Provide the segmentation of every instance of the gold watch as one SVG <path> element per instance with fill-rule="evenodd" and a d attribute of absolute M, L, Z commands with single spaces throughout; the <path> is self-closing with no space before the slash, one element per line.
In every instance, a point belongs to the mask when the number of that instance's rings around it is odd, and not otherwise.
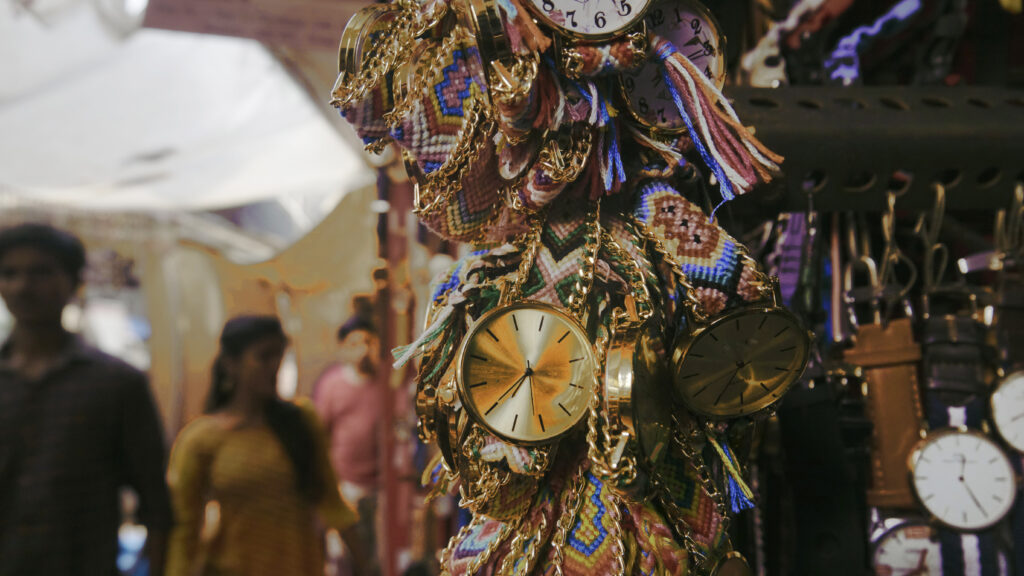
<path fill-rule="evenodd" d="M 645 324 L 630 323 L 616 328 L 610 342 L 605 362 L 604 391 L 605 409 L 612 433 L 624 433 L 635 440 L 642 464 L 649 467 L 656 465 L 667 450 L 672 437 L 671 402 L 667 388 L 662 378 L 665 374 L 664 363 L 654 352 Z M 613 453 L 612 460 L 617 461 L 622 456 Z"/>
<path fill-rule="evenodd" d="M 809 358 L 812 336 L 793 313 L 779 305 L 777 278 L 772 278 L 768 300 L 742 306 L 709 320 L 693 305 L 686 306 L 687 328 L 675 341 L 671 358 L 675 396 L 689 409 L 702 417 L 714 420 L 754 416 L 769 410 L 801 376 Z"/>
<path fill-rule="evenodd" d="M 611 433 L 620 437 L 619 445 L 606 447 L 614 452 L 610 456 L 610 468 L 617 468 L 626 440 L 633 439 L 642 464 L 649 467 L 654 466 L 666 451 L 672 437 L 672 404 L 668 389 L 666 364 L 655 351 L 648 323 L 653 315 L 651 300 L 639 263 L 608 234 L 605 234 L 605 249 L 615 254 L 615 260 L 631 263 L 627 275 L 632 293 L 626 295 L 623 307 L 615 310 L 612 315 L 611 333 L 605 358 L 604 387 L 604 407 Z"/>
<path fill-rule="evenodd" d="M 763 298 L 710 318 L 705 315 L 702 304 L 679 263 L 675 261 L 657 238 L 650 234 L 642 223 L 634 221 L 633 225 L 650 244 L 655 252 L 672 270 L 685 294 L 683 304 L 685 329 L 676 337 L 670 359 L 674 398 L 689 410 L 706 421 L 758 416 L 770 410 L 801 376 L 809 359 L 813 336 L 793 313 L 781 305 L 777 277 L 767 278 L 762 288 Z"/>
<path fill-rule="evenodd" d="M 499 307 L 483 315 L 473 326 L 465 338 L 458 357 L 457 378 L 459 393 L 463 404 L 475 421 L 496 436 L 520 445 L 534 445 L 552 442 L 570 430 L 584 417 L 596 387 L 595 374 L 596 360 L 587 334 L 575 319 L 559 308 L 538 302 L 521 302 Z"/>

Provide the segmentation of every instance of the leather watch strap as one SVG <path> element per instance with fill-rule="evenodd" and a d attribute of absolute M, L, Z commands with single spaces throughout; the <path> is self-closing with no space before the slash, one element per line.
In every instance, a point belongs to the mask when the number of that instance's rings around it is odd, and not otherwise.
<path fill-rule="evenodd" d="M 868 492 L 868 505 L 882 508 L 915 508 L 915 503 L 907 471 L 908 458 L 915 444 L 920 438 L 920 426 L 923 416 L 918 383 L 918 363 L 921 357 L 921 350 L 915 340 L 910 319 L 895 319 L 884 326 L 875 324 L 863 325 L 858 330 L 856 345 L 845 352 L 845 361 L 862 367 L 867 386 L 866 411 L 873 424 L 872 441 L 872 473 L 871 486 Z"/>
<path fill-rule="evenodd" d="M 985 415 L 985 405 L 994 377 L 994 352 L 986 341 L 986 327 L 971 317 L 955 315 L 943 315 L 928 318 L 924 323 L 922 335 L 923 358 L 922 369 L 925 387 L 926 414 L 930 427 L 935 428 L 952 425 L 963 425 L 973 428 L 979 428 Z"/>

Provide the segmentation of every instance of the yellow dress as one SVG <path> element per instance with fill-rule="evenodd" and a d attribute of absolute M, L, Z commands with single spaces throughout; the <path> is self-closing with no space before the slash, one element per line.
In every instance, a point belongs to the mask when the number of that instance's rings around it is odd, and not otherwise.
<path fill-rule="evenodd" d="M 203 416 L 193 421 L 181 432 L 173 448 L 168 476 L 175 515 L 175 527 L 170 534 L 166 576 L 323 576 L 324 555 L 318 520 L 325 526 L 343 530 L 358 521 L 357 513 L 340 497 L 336 478 L 328 459 L 326 435 L 311 406 L 300 405 L 307 424 L 315 430 L 315 465 L 325 487 L 323 499 L 314 506 L 299 494 L 292 465 L 279 441 L 267 426 L 228 429 L 223 419 L 215 416 Z M 219 510 L 219 521 L 211 522 L 205 510 L 212 501 Z"/>

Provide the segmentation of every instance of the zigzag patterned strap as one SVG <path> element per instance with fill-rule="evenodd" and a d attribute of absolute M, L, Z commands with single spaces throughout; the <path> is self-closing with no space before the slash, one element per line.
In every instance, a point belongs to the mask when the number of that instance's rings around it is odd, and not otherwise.
<path fill-rule="evenodd" d="M 650 180 L 640 187 L 634 214 L 664 246 L 681 266 L 689 281 L 695 288 L 707 314 L 713 315 L 730 308 L 760 299 L 761 274 L 752 259 L 744 257 L 743 247 L 719 226 L 708 218 L 700 208 L 685 198 L 665 180 Z"/>

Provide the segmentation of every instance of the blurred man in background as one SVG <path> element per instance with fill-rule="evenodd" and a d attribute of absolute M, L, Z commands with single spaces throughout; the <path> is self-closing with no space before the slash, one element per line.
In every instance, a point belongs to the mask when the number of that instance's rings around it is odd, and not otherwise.
<path fill-rule="evenodd" d="M 15 322 L 10 338 L 0 347 L 0 576 L 110 576 L 116 574 L 121 487 L 128 486 L 139 495 L 139 521 L 147 527 L 151 574 L 162 574 L 164 537 L 172 521 L 168 493 L 164 478 L 165 450 L 160 421 L 144 374 L 86 344 L 62 327 L 62 312 L 79 288 L 86 259 L 83 244 L 72 235 L 45 225 L 27 224 L 0 231 L 0 294 Z"/>
<path fill-rule="evenodd" d="M 379 355 L 379 341 L 369 311 L 372 307 L 357 303 L 357 314 L 341 326 L 337 334 L 338 344 L 338 362 L 327 369 L 316 382 L 314 389 L 314 400 L 317 411 L 329 433 L 331 445 L 331 460 L 339 480 L 343 497 L 358 508 L 361 535 L 372 551 L 376 551 L 375 524 L 376 518 L 379 457 L 378 424 L 382 415 L 382 395 L 374 384 Z M 378 562 L 374 561 L 370 564 L 375 571 Z"/>

